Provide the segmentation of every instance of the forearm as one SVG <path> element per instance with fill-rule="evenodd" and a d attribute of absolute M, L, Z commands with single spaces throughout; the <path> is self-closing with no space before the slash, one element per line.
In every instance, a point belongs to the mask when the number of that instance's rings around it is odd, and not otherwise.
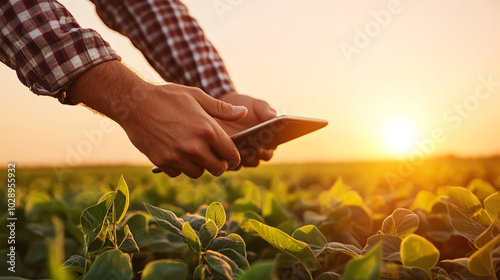
<path fill-rule="evenodd" d="M 121 124 L 125 121 L 131 109 L 137 105 L 133 102 L 140 102 L 140 98 L 144 93 L 143 89 L 149 85 L 119 61 L 110 61 L 99 64 L 88 70 L 78 77 L 68 88 L 66 97 L 69 103 L 76 104 L 82 103 L 94 110 L 105 115 Z"/>
<path fill-rule="evenodd" d="M 235 89 L 222 60 L 217 51 L 207 39 L 195 19 L 190 16 L 185 6 L 179 0 L 154 0 L 150 1 L 136 0 L 123 0 L 118 1 L 106 0 L 91 0 L 95 3 L 98 14 L 105 23 L 111 28 L 130 38 L 133 44 L 140 50 L 151 65 L 164 79 L 168 81 L 200 88 L 213 97 L 218 97 Z"/>

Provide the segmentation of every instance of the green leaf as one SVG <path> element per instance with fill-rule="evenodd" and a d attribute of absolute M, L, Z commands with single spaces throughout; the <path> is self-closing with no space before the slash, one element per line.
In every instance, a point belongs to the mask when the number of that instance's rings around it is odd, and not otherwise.
<path fill-rule="evenodd" d="M 327 245 L 328 243 L 326 239 L 320 231 L 313 225 L 307 225 L 297 229 L 293 232 L 292 237 L 296 239 L 304 242 L 308 244 L 314 245 L 319 247 L 323 247 Z"/>
<path fill-rule="evenodd" d="M 365 254 L 375 246 L 380 243 L 384 260 L 385 259 L 390 260 L 401 260 L 400 252 L 401 244 L 402 240 L 398 237 L 386 234 L 376 234 L 369 237 L 367 241 L 366 245 L 361 254 Z"/>
<path fill-rule="evenodd" d="M 468 270 L 475 275 L 480 276 L 489 276 L 496 279 L 494 265 L 492 259 L 492 253 L 495 248 L 500 241 L 500 235 L 497 236 L 470 256 L 467 266 Z"/>
<path fill-rule="evenodd" d="M 272 261 L 258 261 L 256 262 L 237 279 L 240 280 L 256 280 L 254 279 L 263 280 L 273 280 L 273 274 L 274 270 L 275 262 L 271 260 Z"/>
<path fill-rule="evenodd" d="M 201 244 L 199 239 L 196 233 L 191 226 L 189 222 L 185 222 L 183 226 L 182 231 L 186 237 L 187 242 L 190 247 L 196 252 L 199 254 L 201 253 Z"/>
<path fill-rule="evenodd" d="M 380 278 L 380 273 L 382 265 L 382 253 L 381 246 L 377 245 L 370 251 L 366 254 L 358 258 L 354 258 L 349 261 L 346 265 L 345 270 L 343 275 L 344 279 L 361 280 L 372 280 Z"/>
<path fill-rule="evenodd" d="M 141 280 L 148 280 L 171 279 L 180 280 L 187 279 L 188 274 L 188 270 L 187 265 L 181 262 L 174 261 L 170 260 L 154 260 L 156 261 L 149 262 L 144 269 L 142 273 Z"/>
<path fill-rule="evenodd" d="M 114 201 L 115 205 L 116 221 L 114 222 L 118 223 L 123 219 L 128 209 L 129 205 L 129 190 L 127 185 L 123 177 L 121 175 L 118 185 L 117 189 L 115 190 L 116 194 Z"/>
<path fill-rule="evenodd" d="M 196 280 L 203 280 L 204 278 L 204 264 L 199 264 L 195 269 L 193 273 L 193 279 Z"/>
<path fill-rule="evenodd" d="M 116 193 L 115 191 L 110 191 L 101 196 L 97 203 L 98 204 L 104 201 L 107 201 L 107 207 L 110 207 L 112 204 L 114 200 Z"/>
<path fill-rule="evenodd" d="M 199 231 L 204 224 L 206 224 L 206 218 L 203 216 L 199 214 L 187 214 L 183 216 L 182 219 L 185 222 L 189 222 L 191 226 L 195 231 Z"/>
<path fill-rule="evenodd" d="M 249 268 L 249 264 L 246 258 L 235 250 L 233 249 L 227 248 L 225 248 L 218 251 L 218 252 L 226 256 L 230 259 L 235 262 L 240 269 L 244 270 Z"/>
<path fill-rule="evenodd" d="M 318 277 L 314 280 L 336 280 L 341 279 L 341 276 L 338 274 L 334 272 L 324 272 Z"/>
<path fill-rule="evenodd" d="M 107 243 L 109 240 L 109 227 L 107 223 L 105 223 L 102 228 L 100 233 L 99 234 L 87 247 L 85 252 L 84 253 L 90 255 L 96 256 L 104 247 Z M 114 248 L 114 243 L 112 247 Z M 87 255 L 83 256 L 87 257 Z"/>
<path fill-rule="evenodd" d="M 482 233 L 477 237 L 474 243 L 474 245 L 478 248 L 480 248 L 485 245 L 495 237 L 498 233 L 498 225 L 497 227 L 498 218 L 496 218 L 492 224 Z"/>
<path fill-rule="evenodd" d="M 397 279 L 414 280 L 432 280 L 429 276 L 429 272 L 426 271 L 418 267 L 408 267 L 400 266 L 399 268 L 398 275 Z M 436 279 L 438 278 L 434 278 L 432 279 Z"/>
<path fill-rule="evenodd" d="M 45 214 L 54 213 L 54 206 L 56 202 L 54 200 L 47 192 L 40 190 L 34 189 L 27 194 L 26 202 L 25 207 L 25 215 L 28 221 L 39 221 Z"/>
<path fill-rule="evenodd" d="M 254 233 L 253 229 L 248 220 L 253 219 L 258 221 L 262 223 L 265 223 L 264 219 L 258 214 L 252 211 L 247 211 L 243 213 L 243 219 L 240 225 L 240 228 L 244 231 L 250 233 Z"/>
<path fill-rule="evenodd" d="M 231 213 L 242 213 L 248 211 L 252 211 L 257 213 L 260 212 L 261 204 L 261 193 L 260 188 L 251 181 L 247 180 L 242 183 L 240 187 L 241 191 L 245 196 L 241 198 L 236 199 L 231 206 Z"/>
<path fill-rule="evenodd" d="M 477 237 L 481 235 L 488 227 L 491 223 L 490 219 L 486 213 L 485 209 L 480 209 L 477 213 L 471 216 L 471 215 L 463 210 L 452 204 L 447 203 L 447 207 L 449 214 L 451 224 L 456 231 L 460 234 L 468 239 L 474 243 Z"/>
<path fill-rule="evenodd" d="M 85 261 L 86 261 L 84 257 L 80 255 L 72 255 L 71 257 L 62 264 L 60 268 L 61 270 L 72 271 L 78 272 L 83 274 L 85 266 Z"/>
<path fill-rule="evenodd" d="M 92 266 L 83 279 L 88 280 L 115 279 L 132 279 L 134 275 L 133 274 L 130 262 L 125 254 L 118 250 L 109 250 L 99 255 L 92 265 Z"/>
<path fill-rule="evenodd" d="M 402 262 L 405 266 L 409 266 L 418 267 L 428 271 L 436 265 L 439 259 L 440 253 L 433 244 L 424 238 L 420 236 L 415 234 L 411 234 L 402 241 L 401 246 L 401 256 Z"/>
<path fill-rule="evenodd" d="M 307 225 L 297 229 L 293 232 L 292 237 L 296 239 L 304 242 L 310 245 L 313 252 L 317 257 L 323 251 L 325 247 L 328 243 L 326 239 L 323 235 L 315 226 L 311 225 Z"/>
<path fill-rule="evenodd" d="M 425 190 L 421 190 L 423 191 L 419 191 L 413 203 L 410 207 L 411 210 L 420 209 L 428 213 L 431 213 L 433 207 L 436 203 L 440 202 L 440 200 L 439 196 L 435 195 L 435 194 Z"/>
<path fill-rule="evenodd" d="M 288 234 L 288 235 L 292 235 L 295 230 L 297 227 L 294 220 L 292 218 L 281 223 L 276 226 L 275 227 Z"/>
<path fill-rule="evenodd" d="M 124 237 L 120 245 L 119 246 L 119 250 L 123 251 L 122 252 L 131 254 L 140 252 L 140 250 L 134 238 L 132 233 L 129 229 L 129 225 L 125 225 L 124 232 L 125 232 Z"/>
<path fill-rule="evenodd" d="M 237 246 L 232 248 L 242 255 L 246 257 L 246 245 L 243 238 L 239 235 L 235 233 L 232 233 L 225 237 L 237 242 Z"/>
<path fill-rule="evenodd" d="M 466 188 L 469 190 L 477 196 L 480 201 L 482 201 L 486 198 L 492 194 L 496 193 L 496 189 L 488 182 L 478 178 L 479 179 L 473 179 Z"/>
<path fill-rule="evenodd" d="M 284 208 L 275 196 L 274 194 L 268 191 L 264 191 L 262 199 L 262 210 L 261 212 L 263 217 L 268 224 L 273 226 L 277 226 L 282 223 L 290 219 Z"/>
<path fill-rule="evenodd" d="M 88 207 L 83 211 L 80 219 L 84 236 L 85 242 L 88 247 L 99 235 L 103 227 L 104 221 L 106 218 L 114 197 L 109 197 L 96 205 Z"/>
<path fill-rule="evenodd" d="M 359 257 L 361 254 L 361 250 L 357 247 L 353 245 L 349 244 L 345 244 L 337 242 L 329 242 L 325 248 L 326 251 L 337 253 L 339 252 L 348 255 L 352 257 Z"/>
<path fill-rule="evenodd" d="M 186 237 L 182 230 L 184 221 L 178 218 L 173 212 L 156 207 L 146 203 L 144 203 L 147 210 L 153 217 L 161 227 L 177 235 L 185 238 Z"/>
<path fill-rule="evenodd" d="M 235 234 L 231 234 L 226 237 L 218 237 L 213 240 L 209 247 L 209 249 L 215 251 L 219 251 L 226 248 L 232 249 L 239 253 L 243 256 L 246 257 L 246 247 L 245 243 L 241 237 L 239 235 Z"/>
<path fill-rule="evenodd" d="M 499 217 L 500 211 L 500 192 L 497 192 L 487 197 L 484 201 L 484 207 L 487 213 L 491 220 L 492 221 L 493 221 Z"/>
<path fill-rule="evenodd" d="M 172 211 L 175 215 L 179 217 L 187 213 L 186 212 L 183 208 L 182 208 L 178 206 L 171 204 L 167 203 L 163 203 L 157 206 L 159 207 L 166 210 Z"/>
<path fill-rule="evenodd" d="M 224 208 L 221 203 L 217 202 L 212 202 L 209 206 L 206 213 L 206 217 L 207 223 L 209 219 L 213 220 L 217 226 L 218 229 L 221 229 L 224 225 L 226 221 L 226 214 Z"/>
<path fill-rule="evenodd" d="M 198 233 L 198 237 L 199 237 L 202 249 L 203 250 L 205 250 L 210 243 L 216 236 L 218 232 L 218 229 L 216 225 L 213 220 L 210 219 L 203 225 Z"/>
<path fill-rule="evenodd" d="M 285 233 L 275 228 L 268 226 L 257 221 L 251 219 L 249 221 L 254 230 L 265 240 L 274 246 L 297 259 L 310 271 L 314 271 L 322 267 L 319 263 L 310 247 L 306 244 L 293 238 Z"/>
<path fill-rule="evenodd" d="M 333 197 L 339 197 L 346 193 L 346 192 L 350 191 L 350 188 L 347 186 L 343 184 L 343 182 L 342 177 L 338 177 L 336 181 L 333 186 L 328 190 L 329 194 Z"/>
<path fill-rule="evenodd" d="M 383 222 L 381 231 L 386 234 L 396 236 L 402 239 L 409 235 L 413 233 L 418 229 L 419 223 L 419 217 L 411 211 L 403 208 L 398 208 L 389 216 Z"/>
<path fill-rule="evenodd" d="M 447 202 L 452 204 L 459 208 L 459 209 L 471 214 L 475 214 L 480 211 L 482 207 L 481 203 L 477 197 L 469 190 L 465 188 L 461 187 L 448 187 L 448 193 L 447 191 L 448 197 Z"/>
<path fill-rule="evenodd" d="M 137 233 L 146 231 L 148 228 L 148 224 L 149 216 L 143 212 L 136 212 L 127 217 L 126 223 L 129 227 L 131 232 L 135 235 Z"/>
<path fill-rule="evenodd" d="M 448 259 L 440 261 L 440 265 L 442 263 L 454 265 L 462 267 L 466 267 L 468 263 L 469 258 L 464 257 L 464 258 L 453 259 L 453 260 Z"/>
<path fill-rule="evenodd" d="M 227 279 L 233 279 L 233 274 L 236 270 L 237 272 L 238 267 L 235 262 L 234 262 L 230 259 L 221 253 L 210 250 L 207 250 L 205 257 L 206 262 L 208 263 L 211 268 L 219 274 L 223 276 Z"/>

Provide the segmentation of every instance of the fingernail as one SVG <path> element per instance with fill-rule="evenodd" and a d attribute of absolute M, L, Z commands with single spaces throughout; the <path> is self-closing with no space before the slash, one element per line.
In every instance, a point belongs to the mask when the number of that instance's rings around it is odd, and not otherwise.
<path fill-rule="evenodd" d="M 228 169 L 234 169 L 239 165 L 237 161 L 233 160 L 232 160 L 228 162 Z"/>
<path fill-rule="evenodd" d="M 247 109 L 246 107 L 242 106 L 233 106 L 233 114 L 238 115 L 239 115 L 246 111 Z"/>

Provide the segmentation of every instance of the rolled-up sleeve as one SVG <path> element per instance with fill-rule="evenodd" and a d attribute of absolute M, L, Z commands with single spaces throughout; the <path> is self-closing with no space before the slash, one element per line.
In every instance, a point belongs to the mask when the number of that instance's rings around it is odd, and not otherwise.
<path fill-rule="evenodd" d="M 205 36 L 203 31 L 195 19 L 191 17 L 185 5 L 178 0 L 90 0 L 95 4 L 98 15 L 111 29 L 115 30 L 128 37 L 131 41 L 143 54 L 154 69 L 167 81 L 201 88 L 211 96 L 216 97 L 235 90 L 226 68 L 216 49 Z"/>
<path fill-rule="evenodd" d="M 0 60 L 16 71 L 20 81 L 36 94 L 57 97 L 61 100 L 66 89 L 74 79 L 87 70 L 96 65 L 103 62 L 120 58 L 105 40 L 94 30 L 81 28 L 68 10 L 62 5 L 56 1 L 48 0 L 7 0 L 0 3 Z"/>

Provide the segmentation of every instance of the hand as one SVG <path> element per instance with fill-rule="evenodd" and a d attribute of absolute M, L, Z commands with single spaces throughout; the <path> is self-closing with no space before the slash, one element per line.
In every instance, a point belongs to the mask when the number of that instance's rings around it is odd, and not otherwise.
<path fill-rule="evenodd" d="M 229 121 L 217 119 L 217 121 L 227 134 L 231 135 L 251 127 L 268 120 L 276 117 L 277 115 L 276 111 L 265 101 L 246 95 L 238 94 L 235 92 L 231 92 L 222 96 L 220 100 L 234 105 L 245 106 L 248 110 L 247 116 L 237 121 L 227 122 Z M 256 149 L 245 149 L 240 151 L 241 160 L 241 164 L 235 169 L 239 169 L 241 166 L 252 167 L 258 166 L 260 160 L 269 161 L 272 157 L 275 149 L 266 149 L 261 147 Z"/>
<path fill-rule="evenodd" d="M 183 173 L 192 178 L 199 178 L 206 169 L 215 176 L 220 175 L 230 167 L 235 167 L 240 164 L 239 152 L 229 137 L 216 122 L 214 118 L 222 119 L 226 121 L 233 121 L 243 118 L 247 111 L 245 107 L 232 105 L 212 98 L 198 88 L 188 87 L 174 84 L 164 85 L 153 85 L 144 81 L 119 62 L 105 62 L 88 70 L 77 79 L 71 86 L 68 91 L 70 97 L 77 102 L 81 102 L 117 121 L 126 132 L 131 142 L 155 164 L 170 176 L 175 177 Z"/>

